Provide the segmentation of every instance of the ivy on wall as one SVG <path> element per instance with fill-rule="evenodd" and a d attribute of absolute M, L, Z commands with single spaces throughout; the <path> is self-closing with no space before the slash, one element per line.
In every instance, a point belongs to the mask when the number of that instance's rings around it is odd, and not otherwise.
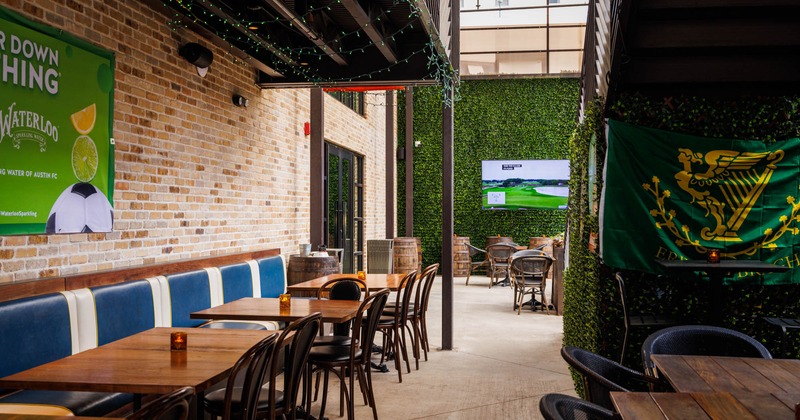
<path fill-rule="evenodd" d="M 599 150 L 604 129 L 600 113 L 603 105 L 598 101 L 587 110 L 585 117 L 577 126 L 570 145 L 571 175 L 569 212 L 570 265 L 564 276 L 565 299 L 564 344 L 583 347 L 614 359 L 618 359 L 624 330 L 622 309 L 613 269 L 603 265 L 595 253 L 589 251 L 591 232 L 598 232 L 597 216 L 590 210 L 588 172 L 581 169 L 588 158 L 590 151 L 589 142 L 594 134 Z M 758 139 L 767 142 L 800 136 L 800 97 L 713 99 L 698 97 L 649 97 L 639 94 L 622 95 L 611 111 L 611 117 L 628 123 L 706 137 Z M 723 326 L 741 331 L 758 339 L 767 346 L 774 355 L 780 357 L 780 330 L 760 320 L 765 316 L 800 318 L 800 285 L 763 286 L 757 285 L 733 285 L 723 288 Z M 672 315 L 686 324 L 708 323 L 709 292 L 707 282 L 693 277 L 672 277 L 626 272 L 629 312 L 634 313 L 663 313 Z M 652 330 L 633 329 L 629 337 L 624 364 L 641 370 L 640 345 Z M 790 335 L 788 357 L 800 357 L 800 337 Z M 597 150 L 598 180 L 605 152 Z M 580 381 L 576 381 L 577 392 L 582 392 Z M 599 195 L 592 198 L 598 205 Z"/>
<path fill-rule="evenodd" d="M 566 212 L 557 210 L 499 211 L 482 210 L 481 160 L 568 159 L 568 139 L 575 127 L 580 88 L 578 79 L 547 78 L 543 79 L 472 80 L 461 82 L 460 91 L 461 99 L 454 104 L 454 233 L 460 236 L 469 236 L 472 244 L 483 248 L 487 236 L 509 236 L 521 244 L 527 244 L 530 237 L 552 236 L 565 232 Z M 441 261 L 441 223 L 442 104 L 440 88 L 426 87 L 413 89 L 414 109 L 414 139 L 422 144 L 414 150 L 414 235 L 421 240 L 424 264 Z M 413 236 L 405 228 L 405 166 L 398 163 L 398 231 L 400 236 Z M 398 99 L 398 141 L 403 147 L 405 136 L 405 94 Z"/>

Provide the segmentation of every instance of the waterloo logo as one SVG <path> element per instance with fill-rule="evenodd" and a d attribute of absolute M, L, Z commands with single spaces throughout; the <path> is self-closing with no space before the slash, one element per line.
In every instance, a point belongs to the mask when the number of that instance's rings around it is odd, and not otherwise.
<path fill-rule="evenodd" d="M 12 103 L 5 111 L 0 110 L 0 144 L 10 137 L 13 147 L 20 149 L 22 141 L 30 141 L 38 145 L 40 151 L 43 152 L 47 149 L 48 139 L 54 142 L 58 142 L 59 134 L 58 127 L 49 120 L 43 115 L 34 111 L 16 109 L 16 103 Z"/>
<path fill-rule="evenodd" d="M 704 154 L 684 148 L 678 148 L 677 160 L 682 169 L 673 175 L 678 187 L 692 198 L 688 203 L 701 209 L 707 222 L 699 231 L 699 235 L 691 230 L 690 225 L 676 219 L 677 212 L 668 206 L 673 193 L 668 189 L 660 190 L 661 180 L 656 176 L 652 176 L 652 184 L 646 183 L 641 186 L 655 197 L 657 208 L 650 210 L 650 215 L 655 221 L 655 226 L 669 233 L 676 247 L 689 247 L 701 254 L 707 253 L 706 243 L 743 244 L 736 250 L 726 249 L 722 256 L 728 258 L 734 258 L 741 255 L 754 255 L 760 248 L 774 249 L 778 239 L 786 233 L 797 235 L 800 230 L 791 224 L 799 218 L 800 204 L 792 194 L 785 197 L 789 208 L 777 218 L 779 229 L 766 228 L 758 239 L 747 242 L 740 237 L 739 230 L 758 205 L 759 199 L 769 185 L 778 163 L 784 159 L 784 151 L 746 152 L 727 150 L 712 150 Z M 688 221 L 696 225 L 698 220 Z"/>

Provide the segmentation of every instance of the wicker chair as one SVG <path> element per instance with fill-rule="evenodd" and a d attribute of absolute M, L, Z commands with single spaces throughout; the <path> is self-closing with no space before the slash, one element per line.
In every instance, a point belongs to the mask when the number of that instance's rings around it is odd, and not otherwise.
<path fill-rule="evenodd" d="M 545 295 L 546 281 L 547 275 L 554 260 L 552 257 L 543 253 L 539 255 L 529 253 L 529 251 L 519 251 L 513 255 L 510 266 L 511 280 L 514 291 L 514 307 L 520 315 L 525 295 L 531 295 L 532 302 L 531 306 L 534 310 L 533 302 L 537 291 L 540 295 L 542 306 L 549 315 L 549 310 L 548 303 Z"/>
<path fill-rule="evenodd" d="M 505 276 L 504 281 L 508 279 L 509 273 L 509 264 L 511 257 L 517 250 L 516 245 L 509 243 L 498 243 L 488 246 L 486 251 L 488 260 L 489 260 L 491 273 L 490 278 L 489 289 L 496 283 L 499 275 L 501 274 Z"/>
<path fill-rule="evenodd" d="M 613 411 L 614 409 L 609 392 L 614 391 L 628 392 L 633 391 L 650 391 L 658 383 L 657 379 L 649 377 L 640 372 L 628 368 L 614 361 L 589 351 L 571 346 L 566 346 L 561 349 L 561 355 L 568 364 L 580 374 L 583 380 L 585 393 L 588 401 Z"/>
<path fill-rule="evenodd" d="M 619 418 L 614 412 L 592 403 L 578 398 L 566 395 L 551 393 L 543 396 L 540 400 L 539 405 L 540 411 L 545 420 L 611 420 Z"/>
<path fill-rule="evenodd" d="M 751 357 L 757 358 L 772 359 L 770 352 L 763 345 L 753 338 L 737 331 L 720 327 L 700 325 L 682 325 L 663 329 L 656 332 L 647 337 L 642 346 L 642 357 L 646 374 L 656 378 L 657 374 L 655 366 L 650 356 L 655 354 L 714 356 Z"/>
<path fill-rule="evenodd" d="M 465 285 L 468 285 L 470 277 L 472 272 L 482 267 L 484 270 L 488 270 L 490 263 L 488 259 L 488 256 L 485 250 L 476 247 L 468 243 L 466 243 L 469 252 L 469 256 L 471 261 L 470 269 L 467 276 Z M 474 261 L 475 256 L 481 256 L 482 259 L 478 261 Z"/>

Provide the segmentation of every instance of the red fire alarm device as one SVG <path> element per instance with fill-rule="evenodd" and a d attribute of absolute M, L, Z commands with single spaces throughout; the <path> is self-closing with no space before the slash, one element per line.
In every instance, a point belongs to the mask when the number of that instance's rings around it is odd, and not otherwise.
<path fill-rule="evenodd" d="M 304 125 L 304 134 L 307 136 L 309 136 L 311 132 L 310 122 L 305 122 Z"/>

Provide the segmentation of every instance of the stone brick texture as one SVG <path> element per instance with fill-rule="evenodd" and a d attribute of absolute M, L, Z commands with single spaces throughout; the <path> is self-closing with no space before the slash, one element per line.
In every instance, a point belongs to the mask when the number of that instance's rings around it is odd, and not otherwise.
<path fill-rule="evenodd" d="M 2 4 L 32 20 L 52 26 L 116 53 L 114 120 L 115 158 L 114 231 L 109 233 L 15 236 L 0 236 L 0 283 L 10 282 L 278 247 L 286 255 L 294 253 L 299 243 L 309 242 L 310 172 L 309 137 L 304 135 L 303 123 L 310 120 L 310 89 L 261 89 L 254 84 L 256 72 L 253 67 L 189 29 L 169 27 L 170 17 L 138 0 L 3 0 Z M 365 157 L 365 238 L 386 238 L 385 95 L 377 92 L 368 94 L 364 117 L 325 94 L 325 139 Z M 200 77 L 193 66 L 178 55 L 179 45 L 195 41 L 213 50 L 214 60 L 205 79 Z M 248 108 L 235 107 L 230 99 L 234 93 L 250 99 Z"/>

